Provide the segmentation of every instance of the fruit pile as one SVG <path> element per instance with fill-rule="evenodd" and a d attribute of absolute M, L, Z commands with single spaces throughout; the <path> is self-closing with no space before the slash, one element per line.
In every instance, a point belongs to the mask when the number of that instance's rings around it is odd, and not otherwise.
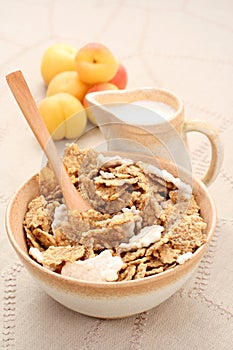
<path fill-rule="evenodd" d="M 110 50 L 100 43 L 89 43 L 78 50 L 74 47 L 63 44 L 57 44 L 53 45 L 46 50 L 42 58 L 41 67 L 41 73 L 44 81 L 47 87 L 46 96 L 38 106 L 41 115 L 48 129 L 54 140 L 59 140 L 65 138 L 70 139 L 79 137 L 83 132 L 86 126 L 87 118 L 95 125 L 96 122 L 88 107 L 85 97 L 87 93 L 96 91 L 124 89 L 127 83 L 127 72 L 123 64 L 118 62 Z"/>

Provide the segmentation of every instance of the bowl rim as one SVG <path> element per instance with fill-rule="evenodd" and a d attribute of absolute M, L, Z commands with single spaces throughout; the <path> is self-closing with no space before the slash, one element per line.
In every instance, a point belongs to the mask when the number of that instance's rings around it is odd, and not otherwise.
<path fill-rule="evenodd" d="M 5 218 L 5 225 L 8 238 L 18 256 L 20 257 L 30 265 L 39 270 L 43 274 L 45 274 L 58 281 L 74 283 L 76 285 L 86 286 L 96 288 L 105 288 L 134 287 L 146 284 L 155 283 L 169 276 L 174 275 L 179 271 L 181 273 L 185 270 L 192 270 L 193 261 L 200 256 L 200 260 L 207 248 L 214 234 L 217 220 L 217 215 L 215 203 L 206 186 L 201 180 L 193 176 L 192 177 L 192 183 L 196 182 L 199 187 L 205 192 L 206 192 L 212 213 L 213 218 L 208 229 L 207 241 L 195 251 L 190 259 L 183 264 L 179 264 L 173 268 L 164 271 L 157 274 L 134 280 L 122 281 L 102 282 L 88 281 L 62 275 L 51 270 L 47 269 L 31 258 L 18 244 L 11 230 L 10 217 L 12 208 L 19 193 L 34 179 L 38 178 L 38 172 L 25 180 L 17 189 L 9 201 L 6 209 Z M 180 167 L 177 168 L 184 170 Z"/>

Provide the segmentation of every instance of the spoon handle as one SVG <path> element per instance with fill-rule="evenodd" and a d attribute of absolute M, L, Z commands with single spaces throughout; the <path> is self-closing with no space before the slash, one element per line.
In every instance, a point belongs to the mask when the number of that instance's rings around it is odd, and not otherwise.
<path fill-rule="evenodd" d="M 53 170 L 57 180 L 62 190 L 64 198 L 69 209 L 81 212 L 88 210 L 90 207 L 77 191 L 71 181 L 67 173 L 59 155 L 56 149 L 56 147 L 40 114 L 36 104 L 28 86 L 21 71 L 17 71 L 7 75 L 6 78 L 8 84 L 23 114 L 40 145 L 43 151 L 44 151 Z"/>

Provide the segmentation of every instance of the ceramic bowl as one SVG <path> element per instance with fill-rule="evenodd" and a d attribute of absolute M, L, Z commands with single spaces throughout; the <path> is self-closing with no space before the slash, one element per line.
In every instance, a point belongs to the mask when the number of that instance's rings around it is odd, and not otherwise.
<path fill-rule="evenodd" d="M 105 282 L 99 283 L 79 280 L 63 276 L 53 272 L 41 266 L 29 257 L 22 224 L 28 203 L 39 193 L 38 175 L 37 174 L 24 183 L 14 195 L 9 204 L 6 215 L 6 226 L 9 239 L 17 254 L 25 267 L 45 292 L 60 303 L 71 309 L 83 314 L 94 317 L 105 318 L 117 318 L 130 316 L 150 309 L 158 305 L 163 302 L 181 288 L 194 272 L 207 248 L 215 229 L 216 221 L 216 213 L 215 206 L 206 186 L 198 179 L 191 178 L 191 176 L 168 161 L 160 160 L 160 167 L 166 169 L 175 176 L 179 175 L 180 178 L 190 183 L 192 180 L 193 192 L 201 209 L 201 214 L 207 224 L 207 243 L 201 246 L 193 255 L 190 260 L 186 261 L 184 264 L 156 275 L 137 280 L 117 282 Z"/>

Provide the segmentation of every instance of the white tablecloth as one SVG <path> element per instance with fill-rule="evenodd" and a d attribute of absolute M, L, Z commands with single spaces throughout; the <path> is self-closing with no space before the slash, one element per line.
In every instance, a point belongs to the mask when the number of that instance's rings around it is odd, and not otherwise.
<path fill-rule="evenodd" d="M 146 0 L 85 0 L 45 0 L 36 2 L 27 0 L 0 1 L 0 119 L 0 153 L 1 157 L 0 178 L 0 208 L 1 220 L 0 245 L 0 348 L 23 350 L 76 349 L 131 350 L 178 349 L 232 349 L 233 321 L 233 246 L 232 242 L 233 222 L 232 212 L 233 206 L 233 113 L 233 26 L 232 22 L 233 2 L 228 0 Z M 7 73 L 19 69 L 23 71 L 37 102 L 46 95 L 40 72 L 40 63 L 43 52 L 53 43 L 62 42 L 78 47 L 92 41 L 105 43 L 127 67 L 129 78 L 128 87 L 154 86 L 170 89 L 182 98 L 185 104 L 186 118 L 191 119 L 198 118 L 210 122 L 219 128 L 225 151 L 225 160 L 218 178 L 210 188 L 218 210 L 218 224 L 214 238 L 194 277 L 177 293 L 157 308 L 130 318 L 112 321 L 86 317 L 65 308 L 46 295 L 35 283 L 20 263 L 7 238 L 4 225 L 5 210 L 10 197 L 22 182 L 40 169 L 42 161 L 42 153 L 11 95 L 4 78 Z M 204 171 L 209 158 L 209 147 L 206 139 L 193 134 L 189 138 L 195 174 L 200 177 Z"/>

